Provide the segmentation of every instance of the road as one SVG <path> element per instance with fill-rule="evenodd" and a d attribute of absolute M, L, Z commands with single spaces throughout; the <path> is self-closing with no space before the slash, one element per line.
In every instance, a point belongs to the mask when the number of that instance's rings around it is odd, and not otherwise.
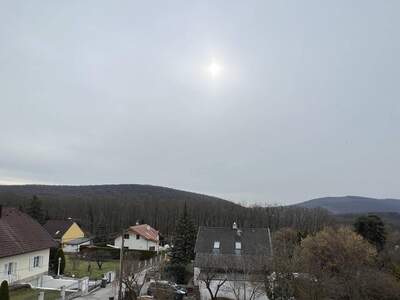
<path fill-rule="evenodd" d="M 92 293 L 88 295 L 77 298 L 75 299 L 78 300 L 109 300 L 110 297 L 114 297 L 115 300 L 117 299 L 118 293 L 117 281 L 113 282 L 115 283 L 108 284 L 106 288 L 101 288 Z M 145 269 L 139 273 L 139 282 L 142 283 L 144 282 L 146 272 L 150 269 Z M 141 291 L 141 295 L 146 295 L 149 284 L 147 281 L 143 286 Z"/>
<path fill-rule="evenodd" d="M 109 300 L 110 297 L 114 297 L 114 299 L 117 299 L 117 290 L 112 284 L 108 284 L 106 288 L 101 288 L 92 293 L 88 295 L 77 298 L 75 299 L 78 300 Z"/>

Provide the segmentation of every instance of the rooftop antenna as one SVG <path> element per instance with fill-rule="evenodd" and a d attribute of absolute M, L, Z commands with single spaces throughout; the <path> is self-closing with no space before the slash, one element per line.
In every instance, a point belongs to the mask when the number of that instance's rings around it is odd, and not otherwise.
<path fill-rule="evenodd" d="M 237 223 L 235 222 L 233 222 L 232 228 L 233 230 L 237 230 L 238 228 Z"/>

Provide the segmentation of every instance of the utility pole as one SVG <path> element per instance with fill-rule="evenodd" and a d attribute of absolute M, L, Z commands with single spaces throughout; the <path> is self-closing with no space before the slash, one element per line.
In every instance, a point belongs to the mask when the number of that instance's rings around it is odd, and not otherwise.
<path fill-rule="evenodd" d="M 123 267 L 123 258 L 124 240 L 124 235 L 125 233 L 123 229 L 121 237 L 122 241 L 121 240 L 120 256 L 119 269 L 120 267 L 119 276 L 119 285 L 118 296 L 118 300 L 122 300 L 122 285 Z"/>

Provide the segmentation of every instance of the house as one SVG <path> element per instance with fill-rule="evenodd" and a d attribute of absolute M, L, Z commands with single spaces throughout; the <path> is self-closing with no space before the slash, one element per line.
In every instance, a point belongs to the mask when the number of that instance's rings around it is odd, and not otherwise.
<path fill-rule="evenodd" d="M 272 250 L 270 239 L 270 234 L 268 228 L 245 228 L 239 229 L 235 222 L 231 228 L 215 227 L 199 227 L 195 248 L 194 277 L 194 284 L 199 287 L 201 295 L 201 299 L 211 299 L 208 288 L 215 293 L 218 289 L 218 296 L 230 299 L 246 299 L 246 296 L 253 295 L 252 299 L 267 299 L 263 288 L 264 284 L 264 279 L 263 272 L 270 262 Z"/>
<path fill-rule="evenodd" d="M 50 248 L 56 247 L 56 244 L 46 230 L 37 222 L 29 216 L 15 208 L 3 207 L 0 206 L 0 281 L 6 280 L 9 284 L 22 283 L 40 284 L 43 275 L 48 273 Z"/>
<path fill-rule="evenodd" d="M 91 245 L 92 238 L 84 237 L 82 238 L 78 238 L 73 240 L 67 241 L 63 244 L 63 251 L 66 253 L 77 253 L 80 251 L 80 247 L 82 246 L 86 246 Z"/>
<path fill-rule="evenodd" d="M 124 247 L 131 250 L 142 250 L 159 251 L 159 232 L 155 229 L 149 225 L 145 224 L 138 225 L 129 227 L 125 232 L 124 237 L 123 235 L 124 241 Z M 114 248 L 121 248 L 122 238 L 121 234 L 114 239 Z"/>
<path fill-rule="evenodd" d="M 66 243 L 70 241 L 86 237 L 84 233 L 77 223 L 75 223 L 71 218 L 67 220 L 48 220 L 43 226 L 52 237 L 56 241 L 62 245 L 60 246 L 64 249 Z"/>

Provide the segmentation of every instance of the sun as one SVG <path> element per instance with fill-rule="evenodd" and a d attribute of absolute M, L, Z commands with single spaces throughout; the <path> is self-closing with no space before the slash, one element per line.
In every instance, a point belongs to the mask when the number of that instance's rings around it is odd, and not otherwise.
<path fill-rule="evenodd" d="M 213 78 L 219 76 L 222 70 L 222 69 L 221 65 L 214 61 L 213 62 L 209 64 L 207 68 L 208 72 L 211 76 Z"/>

